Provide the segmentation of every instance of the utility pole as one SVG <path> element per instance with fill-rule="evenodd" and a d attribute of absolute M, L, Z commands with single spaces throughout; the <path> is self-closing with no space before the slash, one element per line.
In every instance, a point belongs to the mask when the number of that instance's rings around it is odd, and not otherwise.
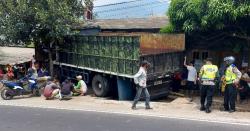
<path fill-rule="evenodd" d="M 93 10 L 94 6 L 93 1 L 95 0 L 84 0 L 84 19 L 87 20 L 92 20 L 93 18 Z"/>

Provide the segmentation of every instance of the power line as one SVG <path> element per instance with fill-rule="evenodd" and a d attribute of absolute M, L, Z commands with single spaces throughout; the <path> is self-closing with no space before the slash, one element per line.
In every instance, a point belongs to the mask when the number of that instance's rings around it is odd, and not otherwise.
<path fill-rule="evenodd" d="M 104 10 L 95 12 L 96 13 L 103 13 L 107 12 L 118 11 L 128 9 L 140 7 L 153 5 L 156 4 L 162 3 L 163 2 L 155 1 L 153 2 L 148 3 L 137 5 L 129 6 L 125 6 L 120 8 L 116 8 Z"/>
<path fill-rule="evenodd" d="M 132 11 L 135 12 L 133 11 L 140 12 L 147 12 L 151 10 L 151 9 L 158 8 L 161 6 L 165 6 L 165 2 L 164 4 L 162 3 L 158 3 L 161 4 L 156 6 L 150 7 L 151 8 L 146 11 L 145 10 L 147 9 L 143 8 L 145 9 L 138 9 Z M 130 12 L 126 11 L 128 12 L 119 13 L 111 15 L 105 15 L 101 17 L 109 17 L 107 18 L 113 17 L 120 16 L 128 15 L 130 13 L 132 12 Z M 145 15 L 148 16 L 152 15 L 152 13 L 151 13 L 144 13 L 144 17 Z M 130 16 L 131 16 L 131 14 L 129 15 Z M 126 17 L 127 18 L 126 16 L 124 18 Z"/>
<path fill-rule="evenodd" d="M 111 6 L 118 5 L 131 3 L 143 1 L 144 0 L 134 0 L 130 1 L 122 2 L 109 4 L 104 5 L 96 6 L 93 8 L 104 7 Z"/>

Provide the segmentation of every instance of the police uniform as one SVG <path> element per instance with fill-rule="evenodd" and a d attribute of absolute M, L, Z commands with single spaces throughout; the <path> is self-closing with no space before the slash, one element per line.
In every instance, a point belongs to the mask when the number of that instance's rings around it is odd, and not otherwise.
<path fill-rule="evenodd" d="M 239 78 L 240 80 L 242 74 L 241 73 L 234 64 L 232 64 L 226 68 L 225 73 L 225 77 L 226 85 L 224 95 L 224 106 L 225 110 L 231 111 L 235 111 L 235 103 L 237 96 L 237 88 L 235 84 L 235 81 L 239 81 Z"/>
<path fill-rule="evenodd" d="M 201 84 L 200 97 L 201 106 L 201 110 L 209 109 L 211 107 L 212 103 L 212 98 L 214 93 L 215 87 L 215 79 L 217 75 L 218 69 L 217 65 L 207 64 L 203 66 L 200 71 Z M 206 104 L 205 106 L 205 102 L 206 100 Z"/>

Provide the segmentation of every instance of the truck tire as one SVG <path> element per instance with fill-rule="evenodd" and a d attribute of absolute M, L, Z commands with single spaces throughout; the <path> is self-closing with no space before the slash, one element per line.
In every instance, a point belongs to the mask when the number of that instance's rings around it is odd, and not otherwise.
<path fill-rule="evenodd" d="M 106 80 L 106 78 L 101 76 L 102 75 L 95 75 L 92 81 L 92 87 L 96 96 L 101 97 L 106 97 L 108 94 L 110 90 L 109 82 L 107 78 Z"/>

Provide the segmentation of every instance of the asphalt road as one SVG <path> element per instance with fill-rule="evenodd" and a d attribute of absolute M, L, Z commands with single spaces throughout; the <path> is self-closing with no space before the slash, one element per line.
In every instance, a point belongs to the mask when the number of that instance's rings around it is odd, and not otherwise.
<path fill-rule="evenodd" d="M 26 108 L 22 107 L 2 106 L 0 108 L 0 131 L 249 131 L 250 126 L 242 125 L 237 125 L 225 124 L 210 122 L 202 122 L 198 121 L 186 120 L 167 118 L 147 117 L 126 115 L 120 115 L 109 113 L 102 113 L 79 111 L 60 110 L 54 109 Z"/>

